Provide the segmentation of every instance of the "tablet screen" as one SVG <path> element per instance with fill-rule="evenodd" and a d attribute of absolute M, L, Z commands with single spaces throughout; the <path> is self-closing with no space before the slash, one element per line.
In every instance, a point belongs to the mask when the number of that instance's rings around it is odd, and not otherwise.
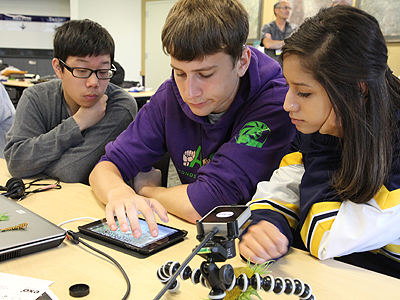
<path fill-rule="evenodd" d="M 156 241 L 160 240 L 177 232 L 177 230 L 172 228 L 163 226 L 158 224 L 159 233 L 157 237 L 152 237 L 149 231 L 148 223 L 143 219 L 139 219 L 140 227 L 141 225 L 142 234 L 139 238 L 135 238 L 132 233 L 130 228 L 126 233 L 122 232 L 119 228 L 119 224 L 117 220 L 116 221 L 118 228 L 115 232 L 111 230 L 107 223 L 102 223 L 87 228 L 86 229 L 122 242 L 128 244 L 141 248 L 142 248 Z"/>

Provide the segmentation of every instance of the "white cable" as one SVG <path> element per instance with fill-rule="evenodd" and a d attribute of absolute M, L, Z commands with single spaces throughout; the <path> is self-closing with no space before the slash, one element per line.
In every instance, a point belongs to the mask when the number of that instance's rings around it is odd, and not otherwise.
<path fill-rule="evenodd" d="M 58 223 L 58 227 L 60 227 L 65 224 L 68 223 L 84 219 L 90 219 L 94 221 L 100 220 L 101 219 L 90 217 L 79 217 L 81 218 L 77 218 L 65 221 L 59 224 Z"/>

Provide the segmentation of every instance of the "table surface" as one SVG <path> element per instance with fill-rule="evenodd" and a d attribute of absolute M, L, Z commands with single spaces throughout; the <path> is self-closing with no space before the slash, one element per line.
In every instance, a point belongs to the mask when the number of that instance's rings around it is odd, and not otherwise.
<path fill-rule="evenodd" d="M 81 244 L 77 245 L 65 240 L 59 247 L 0 262 L 0 272 L 55 281 L 50 288 L 60 300 L 73 299 L 68 292 L 70 286 L 77 283 L 87 283 L 90 287 L 90 294 L 83 299 L 121 299 L 125 293 L 126 283 L 120 271 L 110 261 Z M 308 253 L 292 248 L 289 254 L 271 266 L 272 276 L 298 278 L 311 286 L 316 299 L 364 299 L 400 299 L 400 280 L 332 260 L 320 261 L 312 257 Z M 188 236 L 182 242 L 146 258 L 139 258 L 92 242 L 88 243 L 107 253 L 119 262 L 128 274 L 131 282 L 131 293 L 129 299 L 154 299 L 163 286 L 156 278 L 156 271 L 163 264 L 171 260 L 182 263 L 199 243 L 196 238 L 196 226 L 170 215 L 170 226 L 188 230 Z M 62 183 L 62 189 L 49 191 L 31 195 L 19 203 L 56 224 L 81 217 L 104 218 L 104 205 L 96 199 L 90 187 L 82 184 L 72 184 Z M 167 292 L 161 299 L 208 299 L 209 289 L 196 285 L 187 280 L 180 283 L 179 293 L 173 294 Z M 0 184 L 4 185 L 10 177 L 4 160 L 0 158 Z M 262 299 L 299 299 L 295 296 L 277 295 L 261 291 L 259 293 Z M 91 221 L 87 219 L 72 222 L 61 226 L 72 230 Z M 235 258 L 225 261 L 235 267 L 245 266 L 238 254 Z M 203 259 L 196 255 L 189 265 L 192 269 L 199 267 Z"/>
<path fill-rule="evenodd" d="M 149 98 L 155 94 L 155 91 L 151 91 L 135 92 L 130 92 L 127 90 L 129 94 L 135 98 L 145 97 L 149 97 Z"/>
<path fill-rule="evenodd" d="M 28 80 L 8 80 L 6 81 L 2 81 L 3 84 L 7 86 L 11 86 L 16 87 L 26 88 L 31 86 L 35 84 L 32 83 Z M 154 96 L 155 91 L 151 91 L 137 92 L 129 92 L 128 89 L 125 89 L 126 91 L 134 97 L 137 98 L 147 97 L 150 98 L 153 94 Z"/>
<path fill-rule="evenodd" d="M 35 84 L 32 83 L 28 80 L 8 80 L 6 81 L 2 81 L 3 84 L 7 86 L 19 87 L 26 88 L 31 86 Z"/>

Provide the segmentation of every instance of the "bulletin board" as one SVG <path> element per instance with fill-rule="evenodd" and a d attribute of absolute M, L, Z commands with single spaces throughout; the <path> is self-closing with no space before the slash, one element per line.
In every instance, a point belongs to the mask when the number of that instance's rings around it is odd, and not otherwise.
<path fill-rule="evenodd" d="M 240 1 L 246 9 L 249 15 L 249 30 L 248 43 L 253 43 L 254 41 L 255 40 L 259 40 L 260 36 L 261 24 L 262 18 L 263 4 L 263 0 L 240 0 Z"/>
<path fill-rule="evenodd" d="M 367 12 L 372 15 L 378 20 L 379 24 L 387 42 L 400 42 L 400 22 L 399 18 L 400 8 L 400 1 L 386 0 L 382 0 L 378 1 L 374 0 L 356 0 L 355 6 Z"/>
<path fill-rule="evenodd" d="M 387 42 L 400 42 L 400 20 L 399 16 L 400 8 L 400 1 L 386 0 L 354 0 L 354 6 L 359 8 L 374 16 L 378 21 Z M 300 25 L 305 18 L 315 15 L 321 7 L 329 7 L 332 0 L 290 0 L 292 11 L 289 21 L 294 24 Z"/>
<path fill-rule="evenodd" d="M 294 0 L 290 0 L 292 10 L 291 14 L 289 18 L 289 22 L 293 24 L 299 25 L 303 22 L 305 18 L 310 17 L 316 14 L 321 8 L 325 7 L 329 7 L 331 3 L 331 0 L 300 0 L 302 1 Z"/>

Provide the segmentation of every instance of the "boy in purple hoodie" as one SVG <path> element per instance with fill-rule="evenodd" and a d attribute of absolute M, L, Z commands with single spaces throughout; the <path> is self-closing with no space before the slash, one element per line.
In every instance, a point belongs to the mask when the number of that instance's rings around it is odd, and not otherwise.
<path fill-rule="evenodd" d="M 268 179 L 279 165 L 279 161 L 287 151 L 295 132 L 287 113 L 282 109 L 287 89 L 279 64 L 261 52 L 246 45 L 249 27 L 247 12 L 238 0 L 180 0 L 172 7 L 162 31 L 163 50 L 171 56 L 172 77 L 163 83 L 149 102 L 139 112 L 136 119 L 117 139 L 106 146 L 106 153 L 92 172 L 89 181 L 96 195 L 106 206 L 106 217 L 112 231 L 117 229 L 113 216 L 117 216 L 122 231 L 128 231 L 127 215 L 134 237 L 140 236 L 141 232 L 137 217 L 140 212 L 147 219 L 152 236 L 158 235 L 154 212 L 164 221 L 168 221 L 167 211 L 181 218 L 193 223 L 218 205 L 245 204 L 254 194 L 258 182 Z M 151 165 L 161 159 L 168 151 L 183 184 L 169 188 L 161 187 L 157 180 L 160 174 Z M 134 178 L 133 189 L 125 183 Z"/>

